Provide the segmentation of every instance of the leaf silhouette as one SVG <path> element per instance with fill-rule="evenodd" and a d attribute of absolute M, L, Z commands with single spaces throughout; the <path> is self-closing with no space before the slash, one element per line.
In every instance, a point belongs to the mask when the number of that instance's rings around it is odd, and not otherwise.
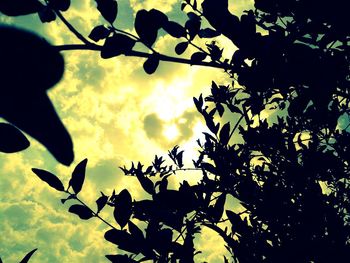
<path fill-rule="evenodd" d="M 49 6 L 56 10 L 63 11 L 67 11 L 69 9 L 70 5 L 70 0 L 48 0 Z"/>
<path fill-rule="evenodd" d="M 154 19 L 156 16 L 145 10 L 141 10 L 137 12 L 135 19 L 134 25 L 135 29 L 141 40 L 144 43 L 149 47 L 153 45 L 156 40 L 158 32 L 158 30 L 160 26 L 158 21 Z"/>
<path fill-rule="evenodd" d="M 176 54 L 180 55 L 184 53 L 188 46 L 189 45 L 188 42 L 182 42 L 178 43 L 175 47 L 175 50 Z"/>
<path fill-rule="evenodd" d="M 21 151 L 29 147 L 30 144 L 26 137 L 22 134 L 20 130 L 9 124 L 5 123 L 0 123 L 0 150 L 1 152 L 10 153 Z"/>
<path fill-rule="evenodd" d="M 127 224 L 131 216 L 132 212 L 132 198 L 130 194 L 127 189 L 123 189 L 116 198 L 115 201 L 115 206 L 113 214 L 116 221 L 123 229 L 126 224 Z"/>
<path fill-rule="evenodd" d="M 97 4 L 97 8 L 106 21 L 108 21 L 111 25 L 114 22 L 117 16 L 118 12 L 118 5 L 117 1 L 113 0 L 95 0 Z"/>
<path fill-rule="evenodd" d="M 136 261 L 131 258 L 130 258 L 126 255 L 106 255 L 106 258 L 110 260 L 113 263 L 135 263 L 138 261 Z"/>
<path fill-rule="evenodd" d="M 26 15 L 38 12 L 43 6 L 38 0 L 3 0 L 1 1 L 0 2 L 0 12 L 8 16 L 17 16 Z"/>
<path fill-rule="evenodd" d="M 118 245 L 118 248 L 133 253 L 140 253 L 142 249 L 142 248 L 135 240 L 132 236 L 132 235 L 123 230 L 111 229 L 106 232 L 104 236 L 106 240 L 114 244 Z"/>
<path fill-rule="evenodd" d="M 83 205 L 76 204 L 71 206 L 70 207 L 68 211 L 77 215 L 82 219 L 85 220 L 87 220 L 93 217 L 94 215 L 92 211 L 92 210 L 87 207 Z"/>
<path fill-rule="evenodd" d="M 101 191 L 101 197 L 100 197 L 96 200 L 97 208 L 97 212 L 96 212 L 97 214 L 104 208 L 108 201 L 108 196 L 104 195 Z"/>
<path fill-rule="evenodd" d="M 59 178 L 55 175 L 47 171 L 41 169 L 33 168 L 32 169 L 32 170 L 39 178 L 47 183 L 53 188 L 54 188 L 59 191 L 64 191 L 64 187 L 62 183 Z"/>
<path fill-rule="evenodd" d="M 22 30 L 11 27 L 0 26 L 0 36 L 2 40 L 0 43 L 0 55 L 2 62 L 7 67 L 2 67 L 1 76 L 1 92 L 0 115 L 5 119 L 44 145 L 52 154 L 61 164 L 69 165 L 74 159 L 72 139 L 63 125 L 45 91 L 53 86 L 61 79 L 64 69 L 64 63 L 62 55 L 47 42 L 35 34 Z M 19 73 L 22 78 L 17 78 Z"/>
<path fill-rule="evenodd" d="M 72 174 L 72 176 L 69 182 L 69 186 L 71 186 L 76 194 L 77 194 L 81 191 L 85 178 L 86 169 L 87 161 L 89 160 L 85 159 L 79 163 L 75 168 Z"/>
<path fill-rule="evenodd" d="M 27 263 L 34 253 L 35 253 L 37 249 L 38 248 L 34 249 L 28 253 L 26 255 L 19 263 Z"/>
<path fill-rule="evenodd" d="M 98 42 L 100 40 L 104 39 L 108 37 L 110 33 L 110 30 L 105 27 L 106 26 L 100 25 L 95 27 L 94 27 L 92 31 L 91 32 L 88 37 L 92 40 L 96 42 Z"/>
<path fill-rule="evenodd" d="M 228 122 L 225 124 L 224 124 L 220 131 L 219 135 L 220 141 L 222 144 L 223 145 L 227 145 L 228 142 L 230 138 L 229 139 L 230 131 L 230 123 Z"/>
<path fill-rule="evenodd" d="M 159 57 L 156 55 L 152 55 L 144 62 L 143 67 L 144 69 L 147 74 L 153 74 L 156 70 L 159 64 Z"/>
<path fill-rule="evenodd" d="M 197 63 L 202 61 L 208 56 L 205 53 L 201 52 L 196 52 L 192 54 L 191 58 L 191 62 L 193 63 Z"/>
<path fill-rule="evenodd" d="M 56 20 L 56 15 L 55 13 L 50 7 L 46 6 L 45 7 L 41 9 L 38 13 L 40 20 L 43 23 L 49 23 Z"/>
<path fill-rule="evenodd" d="M 117 56 L 128 52 L 131 51 L 135 44 L 135 40 L 126 35 L 117 33 L 115 33 L 110 37 L 106 38 L 104 45 L 101 51 L 101 57 L 105 59 Z"/>
<path fill-rule="evenodd" d="M 163 26 L 163 28 L 167 33 L 176 38 L 184 37 L 186 36 L 186 32 L 185 28 L 176 22 L 172 21 L 167 21 Z"/>
<path fill-rule="evenodd" d="M 206 28 L 204 29 L 200 29 L 198 33 L 198 36 L 201 38 L 211 38 L 216 37 L 220 35 L 220 33 L 215 30 L 214 30 L 210 28 Z"/>

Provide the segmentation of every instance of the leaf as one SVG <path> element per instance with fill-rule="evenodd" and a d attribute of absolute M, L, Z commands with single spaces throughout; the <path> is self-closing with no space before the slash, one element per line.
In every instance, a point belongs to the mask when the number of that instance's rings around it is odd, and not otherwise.
<path fill-rule="evenodd" d="M 201 52 L 196 52 L 192 54 L 191 59 L 191 63 L 197 63 L 203 61 L 206 57 L 207 55 L 205 53 Z"/>
<path fill-rule="evenodd" d="M 148 57 L 148 59 L 144 62 L 143 67 L 146 73 L 149 74 L 153 74 L 156 70 L 159 65 L 159 57 L 156 55 L 152 54 L 152 55 Z"/>
<path fill-rule="evenodd" d="M 127 52 L 131 51 L 134 46 L 136 41 L 128 36 L 123 34 L 115 33 L 113 36 L 106 38 L 104 45 L 101 51 L 101 57 L 105 59 L 117 56 L 122 54 L 126 54 Z"/>
<path fill-rule="evenodd" d="M 76 194 L 78 194 L 81 190 L 85 179 L 86 167 L 88 159 L 85 159 L 79 163 L 75 168 L 72 174 L 71 178 L 69 182 L 69 186 L 71 186 Z"/>
<path fill-rule="evenodd" d="M 34 249 L 28 253 L 26 255 L 19 263 L 27 263 L 32 256 L 37 250 L 37 249 L 38 248 Z M 1 263 L 1 259 L 0 261 Z"/>
<path fill-rule="evenodd" d="M 38 14 L 40 19 L 42 23 L 48 23 L 54 21 L 56 19 L 56 15 L 52 9 L 46 6 L 45 7 L 39 10 Z"/>
<path fill-rule="evenodd" d="M 115 206 L 113 214 L 116 221 L 123 229 L 125 226 L 128 222 L 131 216 L 132 212 L 132 198 L 130 194 L 127 189 L 123 189 L 116 198 L 115 201 Z"/>
<path fill-rule="evenodd" d="M 97 212 L 96 212 L 97 214 L 104 208 L 108 201 L 108 196 L 104 195 L 101 191 L 101 195 L 103 195 L 96 200 L 97 208 Z"/>
<path fill-rule="evenodd" d="M 94 27 L 92 31 L 91 32 L 88 37 L 92 40 L 96 42 L 98 42 L 100 40 L 104 39 L 108 37 L 110 33 L 110 30 L 105 27 L 106 26 L 100 25 L 95 27 Z"/>
<path fill-rule="evenodd" d="M 29 147 L 30 143 L 22 132 L 18 129 L 12 125 L 7 123 L 0 123 L 0 152 L 8 153 L 12 153 L 16 152 L 21 151 Z"/>
<path fill-rule="evenodd" d="M 68 211 L 79 216 L 81 219 L 86 220 L 92 218 L 94 215 L 91 209 L 83 205 L 76 204 L 71 206 L 70 207 Z"/>
<path fill-rule="evenodd" d="M 224 124 L 220 131 L 219 135 L 220 141 L 221 144 L 223 145 L 227 145 L 228 142 L 230 138 L 230 123 L 228 122 L 225 124 Z"/>
<path fill-rule="evenodd" d="M 154 189 L 154 185 L 152 181 L 153 180 L 151 180 L 147 177 L 143 175 L 141 175 L 137 176 L 137 177 L 143 189 L 148 193 L 152 195 L 152 193 L 153 195 L 155 191 Z"/>
<path fill-rule="evenodd" d="M 118 5 L 117 1 L 113 0 L 95 0 L 97 4 L 97 8 L 106 21 L 108 21 L 111 25 L 114 22 L 117 16 L 118 12 Z"/>
<path fill-rule="evenodd" d="M 70 5 L 70 0 L 48 0 L 49 4 L 49 6 L 56 10 L 63 11 L 67 11 L 69 9 Z"/>
<path fill-rule="evenodd" d="M 173 37 L 177 38 L 184 37 L 186 36 L 186 32 L 185 28 L 176 22 L 170 21 L 169 21 L 163 25 L 163 29 L 169 34 Z"/>
<path fill-rule="evenodd" d="M 135 240 L 132 236 L 132 235 L 123 230 L 111 229 L 106 232 L 104 236 L 106 240 L 114 244 L 118 245 L 118 248 L 132 253 L 136 253 L 136 254 L 141 252 L 142 248 Z"/>
<path fill-rule="evenodd" d="M 159 26 L 158 26 L 156 21 L 154 21 L 153 16 L 149 14 L 149 12 L 145 10 L 139 10 L 136 15 L 134 25 L 136 31 L 142 42 L 149 47 L 153 45 L 156 40 L 158 32 Z"/>
<path fill-rule="evenodd" d="M 211 215 L 215 223 L 221 219 L 224 209 L 224 207 L 226 199 L 226 194 L 222 193 L 218 198 L 211 212 Z"/>
<path fill-rule="evenodd" d="M 204 29 L 200 29 L 198 33 L 198 36 L 201 38 L 211 38 L 216 37 L 220 35 L 220 33 L 215 30 L 214 30 L 210 28 L 206 28 Z"/>
<path fill-rule="evenodd" d="M 137 263 L 137 261 L 136 261 L 131 258 L 130 258 L 126 255 L 106 255 L 106 258 L 110 260 L 113 263 Z"/>
<path fill-rule="evenodd" d="M 142 242 L 144 240 L 144 236 L 142 230 L 137 227 L 133 222 L 129 221 L 128 224 L 130 234 L 131 234 L 136 241 Z"/>
<path fill-rule="evenodd" d="M 53 188 L 54 188 L 59 191 L 64 191 L 64 187 L 62 183 L 59 178 L 55 175 L 47 171 L 41 169 L 33 168 L 32 169 L 32 170 L 39 178 L 47 183 Z"/>
<path fill-rule="evenodd" d="M 184 53 L 187 48 L 189 44 L 188 42 L 181 42 L 176 45 L 175 50 L 176 54 L 180 55 Z"/>
<path fill-rule="evenodd" d="M 0 3 L 0 12 L 8 16 L 18 16 L 31 14 L 37 12 L 43 8 L 43 5 L 37 0 L 1 0 Z"/>

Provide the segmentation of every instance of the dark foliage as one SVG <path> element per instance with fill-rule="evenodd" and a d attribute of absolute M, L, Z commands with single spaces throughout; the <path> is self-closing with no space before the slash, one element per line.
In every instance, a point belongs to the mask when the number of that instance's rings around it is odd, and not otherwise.
<path fill-rule="evenodd" d="M 97 1 L 97 8 L 111 27 L 96 26 L 89 36 L 93 41 L 105 40 L 103 47 L 93 44 L 71 29 L 89 49 L 101 51 L 102 58 L 133 54 L 145 57 L 144 70 L 149 74 L 153 74 L 161 60 L 223 68 L 232 80 L 232 85 L 219 85 L 213 82 L 210 96 L 194 98 L 194 103 L 209 129 L 204 134 L 204 140 L 198 140 L 199 154 L 192 168 L 183 168 L 183 153 L 177 145 L 168 153 L 174 165 L 168 165 L 163 157 L 157 157 L 148 167 L 140 163 L 120 168 L 128 176 L 135 176 L 149 198 L 135 201 L 126 189 L 108 196 L 102 193 L 96 201 L 97 211 L 92 210 L 77 196 L 83 185 L 87 160 L 83 160 L 74 170 L 67 191 L 55 175 L 40 169 L 32 169 L 38 176 L 52 187 L 69 195 L 62 202 L 72 200 L 79 203 L 71 205 L 69 211 L 86 220 L 96 216 L 110 227 L 104 238 L 128 254 L 105 256 L 112 262 L 141 262 L 146 261 L 191 263 L 200 251 L 196 250 L 195 234 L 199 234 L 203 228 L 211 229 L 221 236 L 234 262 L 348 262 L 350 253 L 350 226 L 349 151 L 350 135 L 346 128 L 339 126 L 339 119 L 344 116 L 349 119 L 350 88 L 349 81 L 349 18 L 345 1 L 338 1 L 331 5 L 315 1 L 255 0 L 255 10 L 247 10 L 240 18 L 228 11 L 228 0 L 204 0 L 200 7 L 195 0 L 187 0 L 182 3 L 182 10 L 189 10 L 184 26 L 168 19 L 166 15 L 155 9 L 138 11 L 134 23 L 137 36 L 112 27 L 118 11 L 117 2 L 113 0 Z M 177 60 L 158 53 L 152 47 L 156 40 L 160 29 L 179 40 L 174 52 L 181 55 L 191 45 L 197 49 L 188 60 Z M 199 170 L 203 177 L 198 183 L 191 185 L 185 180 L 178 187 L 170 188 L 167 180 L 179 171 Z M 221 34 L 227 37 L 237 48 L 231 59 L 222 58 L 223 50 L 214 39 Z M 33 7 L 23 6 L 14 12 L 13 5 L 6 1 L 0 9 L 4 14 L 15 15 L 33 12 Z M 69 7 L 66 1 L 49 1 L 48 9 L 57 15 Z M 117 227 L 100 217 L 99 212 L 107 206 L 112 207 Z M 136 41 L 142 43 L 152 52 L 145 54 L 134 50 Z M 202 48 L 193 43 L 197 37 L 212 39 Z M 240 208 L 227 209 L 227 197 L 238 201 Z M 17 125 L 16 118 L 8 120 L 25 131 L 30 127 Z M 222 118 L 230 114 L 234 117 L 226 124 Z M 136 225 L 137 220 L 143 222 L 144 228 Z M 205 20 L 212 26 L 202 28 Z M 269 118 L 265 118 L 267 110 L 273 113 Z M 45 90 L 54 84 L 40 86 Z M 1 112 L 8 110 L 7 104 Z M 224 256 L 224 262 L 230 261 Z"/>

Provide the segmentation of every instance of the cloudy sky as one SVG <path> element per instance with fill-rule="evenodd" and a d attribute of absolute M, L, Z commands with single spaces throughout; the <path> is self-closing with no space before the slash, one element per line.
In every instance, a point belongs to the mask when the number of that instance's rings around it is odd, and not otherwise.
<path fill-rule="evenodd" d="M 32 167 L 45 169 L 57 174 L 67 184 L 74 166 L 84 158 L 88 158 L 87 176 L 81 197 L 94 208 L 94 202 L 99 196 L 99 190 L 109 195 L 114 188 L 118 191 L 124 188 L 129 189 L 135 199 L 143 198 L 134 178 L 123 176 L 117 166 L 130 165 L 131 161 L 151 162 L 155 154 L 165 156 L 168 150 L 177 144 L 185 151 L 184 157 L 186 162 L 190 164 L 192 159 L 196 157 L 195 142 L 205 128 L 193 104 L 192 97 L 208 93 L 212 80 L 224 84 L 230 81 L 221 70 L 167 63 L 163 62 L 155 74 L 150 76 L 143 72 L 142 65 L 145 59 L 120 56 L 116 58 L 104 60 L 95 51 L 66 51 L 64 54 L 66 66 L 64 77 L 49 94 L 63 122 L 73 138 L 75 155 L 75 161 L 69 168 L 57 163 L 44 147 L 31 139 L 31 147 L 23 152 L 9 155 L 0 154 L 0 256 L 4 262 L 17 262 L 28 252 L 34 248 L 39 249 L 31 260 L 32 263 L 79 262 L 108 262 L 104 258 L 104 254 L 115 254 L 115 248 L 102 238 L 107 227 L 97 220 L 83 221 L 68 212 L 68 206 L 60 203 L 61 194 L 51 189 L 31 172 Z M 119 11 L 116 26 L 133 32 L 133 21 L 137 10 L 156 8 L 161 10 L 174 20 L 183 22 L 186 16 L 180 10 L 180 0 L 119 0 Z M 38 32 L 54 45 L 79 43 L 78 39 L 66 29 L 62 22 L 58 21 L 42 25 L 37 15 L 33 15 L 10 19 L 0 14 L 0 24 L 9 23 Z M 65 13 L 66 18 L 84 35 L 88 35 L 94 26 L 104 23 L 95 7 L 95 0 L 73 0 L 70 10 Z M 202 239 L 198 239 L 199 248 L 206 253 L 197 257 L 198 263 L 205 259 L 209 262 L 222 262 L 222 255 L 225 251 L 218 238 L 209 231 L 203 231 Z M 159 36 L 155 47 L 159 52 L 174 56 L 174 47 L 178 41 L 166 36 Z M 246 7 L 251 6 L 252 0 L 231 1 L 230 11 L 240 13 Z M 226 47 L 224 54 L 229 58 L 233 51 L 228 41 L 222 38 L 218 40 L 221 46 Z M 183 55 L 190 57 L 191 49 Z M 109 219 L 110 214 L 106 212 L 104 216 Z M 183 179 L 180 174 L 179 181 Z"/>

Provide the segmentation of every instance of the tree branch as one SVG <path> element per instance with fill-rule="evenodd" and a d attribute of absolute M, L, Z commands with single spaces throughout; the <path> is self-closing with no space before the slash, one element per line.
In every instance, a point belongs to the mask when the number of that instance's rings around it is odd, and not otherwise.
<path fill-rule="evenodd" d="M 180 58 L 168 56 L 166 55 L 158 54 L 158 58 L 162 61 L 191 65 L 198 66 L 203 66 L 215 68 L 225 69 L 229 69 L 229 66 L 224 64 L 217 64 L 219 63 L 201 61 L 195 63 L 189 59 Z M 59 51 L 80 50 L 84 50 L 101 51 L 103 47 L 103 46 L 98 45 L 88 42 L 88 44 L 75 44 L 59 45 L 54 47 Z M 132 50 L 124 54 L 126 56 L 147 58 L 151 56 L 152 54 L 139 51 L 136 51 Z"/>

